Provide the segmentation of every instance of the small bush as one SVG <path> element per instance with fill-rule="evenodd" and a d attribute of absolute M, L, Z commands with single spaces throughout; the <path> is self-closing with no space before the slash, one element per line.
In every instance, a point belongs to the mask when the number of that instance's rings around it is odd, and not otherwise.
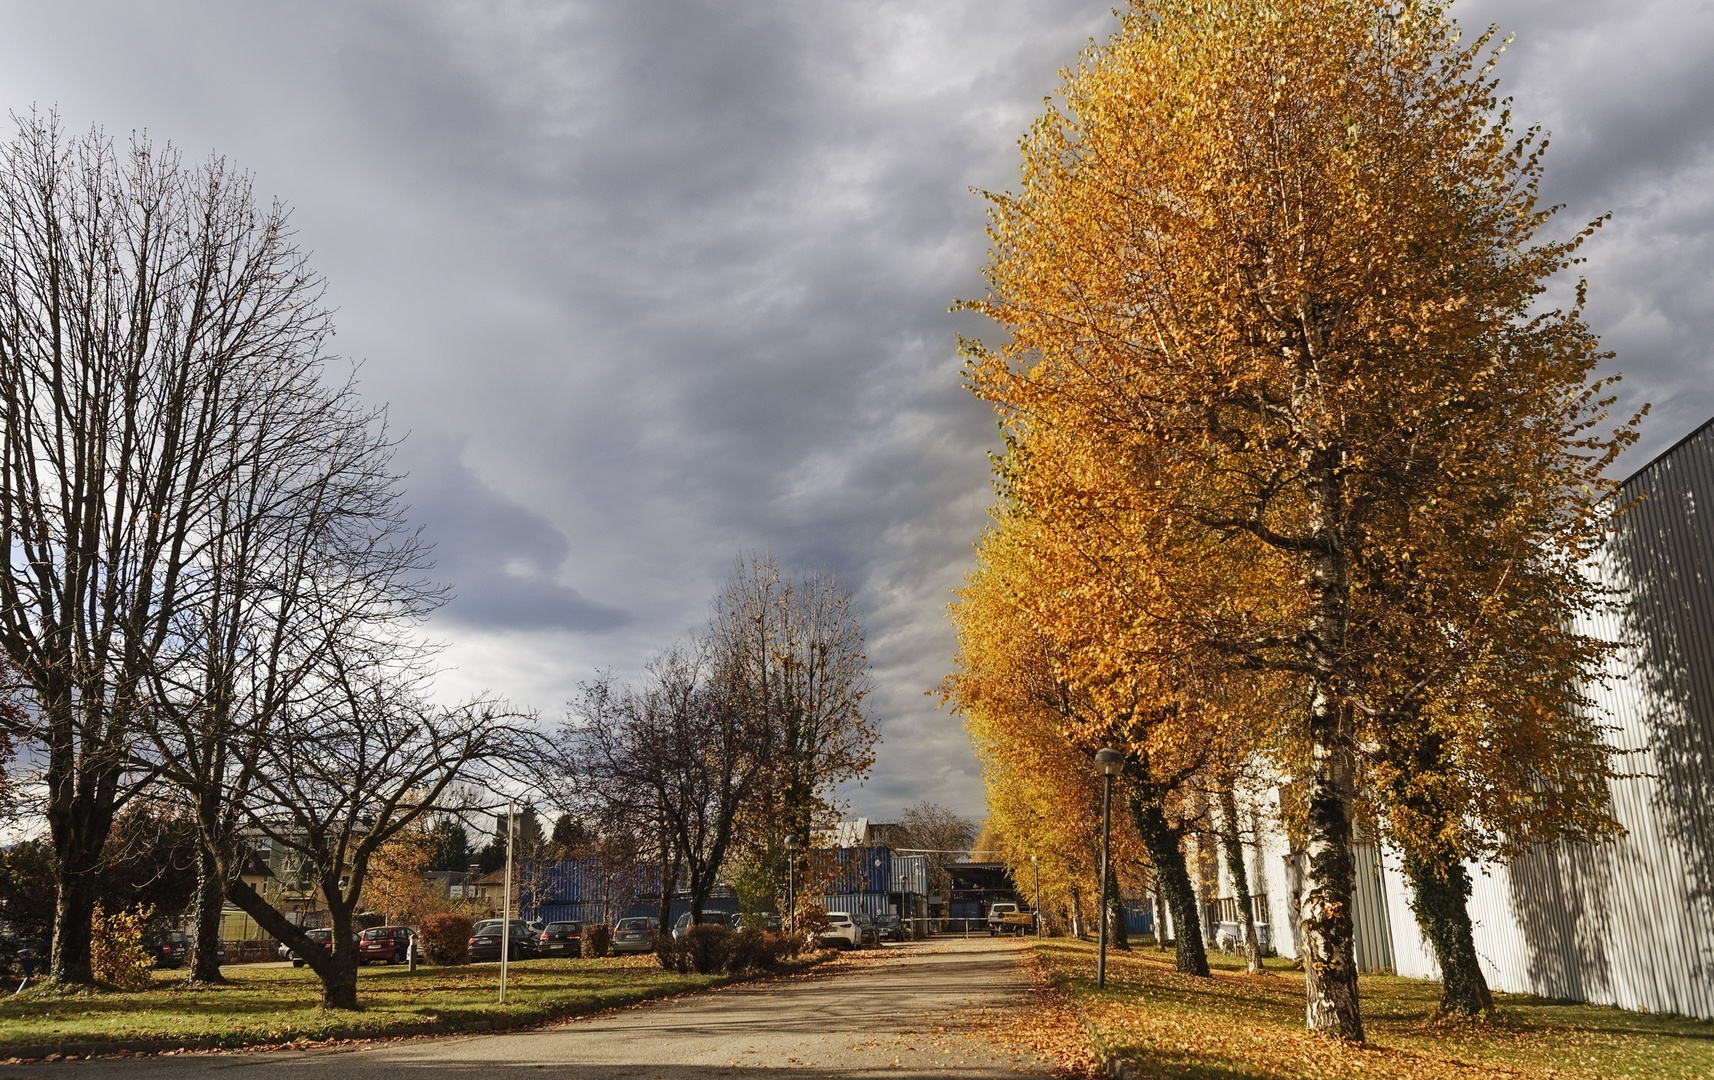
<path fill-rule="evenodd" d="M 472 928 L 471 920 L 462 915 L 450 913 L 440 913 L 425 917 L 419 929 L 419 936 L 425 957 L 429 963 L 439 965 L 460 965 L 469 963 L 468 941 Z"/>
<path fill-rule="evenodd" d="M 741 973 L 747 971 L 766 971 L 774 969 L 784 957 L 795 954 L 791 940 L 782 935 L 758 929 L 745 929 L 734 936 L 731 951 L 727 963 L 727 970 L 733 973 Z"/>
<path fill-rule="evenodd" d="M 387 925 L 387 918 L 384 913 L 373 911 L 359 913 L 353 917 L 353 925 L 359 931 Z"/>
<path fill-rule="evenodd" d="M 609 954 L 611 935 L 610 928 L 601 922 L 583 925 L 581 932 L 581 955 L 585 958 L 602 958 Z"/>
<path fill-rule="evenodd" d="M 826 911 L 820 904 L 800 901 L 795 924 L 797 932 L 813 943 L 819 935 L 831 925 Z"/>
<path fill-rule="evenodd" d="M 153 985 L 152 975 L 153 959 L 143 942 L 152 908 L 106 914 L 99 902 L 95 907 L 92 925 L 91 958 L 93 973 L 97 980 L 127 990 L 147 989 Z"/>
<path fill-rule="evenodd" d="M 663 969 L 685 973 L 688 969 L 684 952 L 670 934 L 664 932 L 658 936 L 656 950 L 657 959 Z"/>
<path fill-rule="evenodd" d="M 736 935 L 728 926 L 710 923 L 688 927 L 679 949 L 686 955 L 681 963 L 685 963 L 698 974 L 708 974 L 718 972 L 726 967 L 732 952 Z"/>

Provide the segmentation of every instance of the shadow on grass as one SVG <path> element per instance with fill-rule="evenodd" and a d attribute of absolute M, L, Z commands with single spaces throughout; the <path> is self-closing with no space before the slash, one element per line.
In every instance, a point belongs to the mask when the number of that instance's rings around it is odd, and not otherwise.
<path fill-rule="evenodd" d="M 1139 1075 L 1187 1080 L 1196 1077 L 1284 1077 L 1358 1074 L 1413 1078 L 1488 1074 L 1495 1069 L 1529 1076 L 1561 1073 L 1669 1077 L 1714 1075 L 1714 1021 L 1627 1012 L 1616 1007 L 1498 994 L 1499 1011 L 1491 1022 L 1437 1021 L 1439 983 L 1388 976 L 1362 976 L 1358 989 L 1370 1042 L 1362 1048 L 1305 1031 L 1302 975 L 1280 965 L 1274 974 L 1253 977 L 1220 967 L 1207 979 L 1178 974 L 1166 957 L 1109 955 L 1107 989 L 1095 991 L 1093 949 L 1064 941 L 1038 947 L 1048 977 L 1075 1001 L 1102 1051 L 1135 1062 Z"/>

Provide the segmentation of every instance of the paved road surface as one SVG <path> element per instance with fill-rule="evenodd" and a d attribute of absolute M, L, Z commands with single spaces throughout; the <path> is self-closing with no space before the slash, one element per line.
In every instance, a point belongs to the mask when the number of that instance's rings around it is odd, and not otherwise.
<path fill-rule="evenodd" d="M 770 1080 L 822 1077 L 958 1077 L 972 1080 L 1049 1074 L 1049 1063 L 1001 1044 L 979 1031 L 1000 1013 L 1032 1006 L 1030 988 L 1018 964 L 1018 941 L 983 937 L 890 947 L 879 954 L 859 954 L 847 970 L 819 971 L 792 979 L 740 985 L 530 1031 L 403 1040 L 349 1048 L 221 1054 L 198 1054 L 0 1066 L 0 1080 L 396 1080 L 687 1080 L 754 1075 Z"/>

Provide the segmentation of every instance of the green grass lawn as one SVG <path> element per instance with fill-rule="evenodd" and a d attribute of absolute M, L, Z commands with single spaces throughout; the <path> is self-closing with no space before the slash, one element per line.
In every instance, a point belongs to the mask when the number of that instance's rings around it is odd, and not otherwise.
<path fill-rule="evenodd" d="M 1266 975 L 1246 976 L 1240 958 L 1211 956 L 1214 978 L 1204 980 L 1175 973 L 1170 956 L 1149 945 L 1127 954 L 1109 951 L 1107 990 L 1096 992 L 1094 946 L 1070 940 L 1049 940 L 1036 950 L 1050 981 L 1065 991 L 1089 1027 L 1098 1052 L 1128 1059 L 1141 1076 L 1178 1078 L 1421 1077 L 1456 1076 L 1714 1078 L 1714 1022 L 1497 993 L 1493 1023 L 1443 1024 L 1434 1020 L 1439 984 L 1389 976 L 1362 976 L 1359 991 L 1369 1044 L 1362 1048 L 1304 1031 L 1303 975 L 1287 961 L 1271 960 Z"/>
<path fill-rule="evenodd" d="M 681 975 L 662 970 L 653 956 L 621 958 L 535 960 L 513 965 L 508 972 L 507 1005 L 497 1005 L 498 964 L 443 968 L 363 967 L 358 974 L 359 1012 L 326 1011 L 319 1007 L 320 982 L 309 969 L 280 966 L 229 966 L 225 970 L 230 986 L 186 988 L 179 972 L 157 971 L 153 989 L 135 992 L 95 990 L 66 993 L 50 987 L 0 999 L 0 1059 L 12 1048 L 92 1042 L 224 1045 L 233 1046 L 306 1040 L 344 1039 L 526 1025 L 732 981 L 728 976 Z"/>

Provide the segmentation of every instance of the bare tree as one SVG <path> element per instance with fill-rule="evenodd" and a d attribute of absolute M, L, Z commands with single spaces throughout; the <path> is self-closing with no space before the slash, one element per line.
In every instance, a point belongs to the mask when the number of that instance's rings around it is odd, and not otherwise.
<path fill-rule="evenodd" d="M 768 554 L 741 555 L 730 578 L 712 605 L 709 645 L 715 669 L 731 708 L 742 711 L 765 732 L 767 775 L 759 781 L 746 814 L 759 858 L 776 863 L 783 878 L 780 842 L 787 833 L 810 838 L 814 826 L 829 824 L 836 812 L 832 794 L 837 783 L 864 776 L 873 762 L 878 733 L 863 708 L 872 685 L 861 624 L 849 593 L 828 573 L 807 574 L 793 581 L 782 576 Z"/>
<path fill-rule="evenodd" d="M 605 818 L 627 822 L 638 836 L 651 837 L 667 871 L 662 899 L 662 917 L 665 924 L 671 886 L 681 867 L 687 881 L 693 923 L 697 922 L 737 837 L 740 815 L 758 782 L 768 773 L 764 726 L 753 713 L 733 706 L 702 645 L 669 649 L 649 663 L 642 686 L 633 690 L 604 677 L 584 686 L 563 737 L 574 783 Z"/>
<path fill-rule="evenodd" d="M 162 657 L 150 681 L 150 709 L 142 728 L 146 764 L 187 792 L 194 808 L 202 845 L 191 980 L 219 979 L 219 915 L 226 883 L 235 878 L 242 852 L 238 830 L 262 742 L 283 737 L 278 718 L 324 682 L 327 666 L 363 650 L 401 662 L 418 649 L 402 644 L 397 631 L 415 624 L 440 601 L 440 593 L 422 580 L 428 554 L 401 516 L 390 449 L 379 415 L 356 404 L 350 384 L 324 386 L 317 378 L 320 366 L 306 363 L 282 368 L 258 396 L 242 432 L 219 449 L 236 457 L 210 507 L 208 555 L 197 568 L 197 587 L 179 620 L 176 654 Z"/>
<path fill-rule="evenodd" d="M 335 647 L 325 655 L 315 677 L 291 703 L 274 716 L 268 737 L 244 744 L 242 799 L 235 799 L 243 835 L 268 838 L 272 847 L 288 853 L 291 862 L 327 905 L 334 940 L 331 953 L 310 942 L 303 930 L 252 886 L 229 878 L 226 895 L 268 932 L 294 949 L 321 978 L 325 1006 L 355 1009 L 357 959 L 350 936 L 371 861 L 378 849 L 426 814 L 445 809 L 441 801 L 455 781 L 492 781 L 494 766 L 530 755 L 534 744 L 531 732 L 493 702 L 481 701 L 448 710 L 428 704 L 422 693 L 427 674 L 408 657 L 405 663 L 370 646 L 348 652 Z"/>
<path fill-rule="evenodd" d="M 329 327 L 319 287 L 290 243 L 283 210 L 256 206 L 247 180 L 217 159 L 187 169 L 173 150 L 137 137 L 122 155 L 99 133 L 67 140 L 54 118 L 30 115 L 0 152 L 0 541 L 8 556 L 0 584 L 0 642 L 36 698 L 27 738 L 41 746 L 58 896 L 49 974 L 56 979 L 87 983 L 95 872 L 115 815 L 153 771 L 136 766 L 137 731 L 151 712 L 151 680 L 176 662 L 186 621 L 222 562 L 223 519 L 214 510 L 240 470 L 256 463 L 238 444 L 265 428 L 256 418 L 296 369 L 315 360 Z"/>
<path fill-rule="evenodd" d="M 931 892 L 946 897 L 951 882 L 946 867 L 969 853 L 978 833 L 978 825 L 940 804 L 925 800 L 907 808 L 901 816 L 895 831 L 895 849 L 901 852 L 925 854 L 928 871 L 928 887 Z"/>

